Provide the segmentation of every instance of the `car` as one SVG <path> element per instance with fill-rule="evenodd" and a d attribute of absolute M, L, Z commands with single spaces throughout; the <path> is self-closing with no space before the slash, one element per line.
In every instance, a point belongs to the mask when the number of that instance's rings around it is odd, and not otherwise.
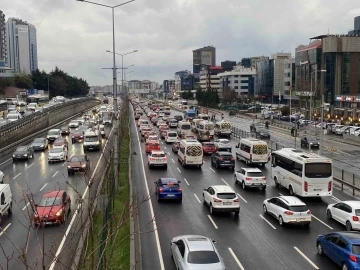
<path fill-rule="evenodd" d="M 148 166 L 150 169 L 154 167 L 162 167 L 166 169 L 167 169 L 167 159 L 166 154 L 162 151 L 151 151 L 149 155 L 148 156 Z"/>
<path fill-rule="evenodd" d="M 39 203 L 35 205 L 34 218 L 33 218 L 35 226 L 43 225 L 56 224 L 65 224 L 67 217 L 71 210 L 71 200 L 69 196 L 66 191 L 62 190 L 56 190 L 45 193 Z"/>
<path fill-rule="evenodd" d="M 78 120 L 72 120 L 71 122 L 70 120 L 69 127 L 70 128 L 77 128 L 81 125 L 80 124 Z"/>
<path fill-rule="evenodd" d="M 158 121 L 159 121 L 159 118 L 158 118 L 154 116 L 154 117 L 151 118 L 151 122 L 152 122 L 154 126 L 156 126 Z"/>
<path fill-rule="evenodd" d="M 72 141 L 72 143 L 83 141 L 84 137 L 84 130 L 80 129 L 77 129 L 73 131 L 71 135 Z"/>
<path fill-rule="evenodd" d="M 160 132 L 160 135 L 161 139 L 165 139 L 166 136 L 168 131 L 169 131 L 169 127 L 167 126 L 165 127 L 163 127 Z"/>
<path fill-rule="evenodd" d="M 262 123 L 256 122 L 255 123 L 251 123 L 250 126 L 250 132 L 257 132 L 258 129 L 265 129 L 265 127 Z"/>
<path fill-rule="evenodd" d="M 221 150 L 223 150 L 231 152 L 232 148 L 232 145 L 230 140 L 226 139 L 216 139 L 218 140 L 214 140 L 214 143 L 218 151 Z"/>
<path fill-rule="evenodd" d="M 158 141 L 147 141 L 145 144 L 145 152 L 148 154 L 152 152 L 150 151 L 160 151 L 160 145 Z"/>
<path fill-rule="evenodd" d="M 342 270 L 359 270 L 360 252 L 360 233 L 352 231 L 353 232 L 333 232 L 323 235 L 319 235 L 316 240 L 316 246 L 318 255 L 322 256 L 325 255 L 341 267 Z"/>
<path fill-rule="evenodd" d="M 266 139 L 270 139 L 270 134 L 268 130 L 269 129 L 264 128 L 260 128 L 256 130 L 256 138 Z"/>
<path fill-rule="evenodd" d="M 265 191 L 267 186 L 266 182 L 266 178 L 264 174 L 260 169 L 256 168 L 241 168 L 241 169 L 235 172 L 234 176 L 235 184 L 241 183 L 242 189 L 244 190 L 248 188 L 261 188 L 262 191 Z"/>
<path fill-rule="evenodd" d="M 43 151 L 47 149 L 48 147 L 48 140 L 45 138 L 36 138 L 32 141 L 31 146 L 32 147 L 34 151 Z"/>
<path fill-rule="evenodd" d="M 178 122 L 176 119 L 169 119 L 169 120 L 168 124 L 170 128 L 177 128 Z"/>
<path fill-rule="evenodd" d="M 215 168 L 225 167 L 229 168 L 233 170 L 235 169 L 235 159 L 230 152 L 224 151 L 218 151 L 214 153 L 213 153 L 211 157 L 211 165 L 214 166 L 215 166 Z"/>
<path fill-rule="evenodd" d="M 68 126 L 62 126 L 60 129 L 61 135 L 69 135 L 70 134 L 70 130 Z"/>
<path fill-rule="evenodd" d="M 212 154 L 216 152 L 217 150 L 215 144 L 212 142 L 202 142 L 203 153 L 206 154 Z"/>
<path fill-rule="evenodd" d="M 319 148 L 320 146 L 320 144 L 316 138 L 312 136 L 303 136 L 301 139 L 301 147 L 306 147 L 308 148 L 310 143 L 310 147 L 313 148 Z"/>
<path fill-rule="evenodd" d="M 68 150 L 68 142 L 66 138 L 59 138 L 55 140 L 53 144 L 53 148 L 59 148 L 66 147 Z"/>
<path fill-rule="evenodd" d="M 146 131 L 147 132 L 148 132 L 153 130 L 149 127 L 144 127 L 146 128 L 142 128 L 141 131 L 141 136 L 144 137 Z"/>
<path fill-rule="evenodd" d="M 57 139 L 61 137 L 61 133 L 60 129 L 52 129 L 48 131 L 47 137 L 48 141 L 52 143 L 53 142 Z"/>
<path fill-rule="evenodd" d="M 172 151 L 175 153 L 177 153 L 179 149 L 180 143 L 180 141 L 178 140 L 172 143 Z"/>
<path fill-rule="evenodd" d="M 328 219 L 333 219 L 342 224 L 346 226 L 347 231 L 356 230 L 360 230 L 360 201 L 344 201 L 333 204 L 329 204 L 327 208 L 326 213 Z"/>
<path fill-rule="evenodd" d="M 148 131 L 144 133 L 144 137 L 146 140 L 151 136 L 156 136 L 158 140 L 159 138 L 157 134 L 154 130 L 150 130 L 152 131 Z"/>
<path fill-rule="evenodd" d="M 240 204 L 238 196 L 234 190 L 230 186 L 226 185 L 213 185 L 203 190 L 203 203 L 209 206 L 210 214 L 215 214 L 215 212 L 234 212 L 235 216 L 239 216 L 240 210 Z"/>
<path fill-rule="evenodd" d="M 150 135 L 147 139 L 147 141 L 145 142 L 152 141 L 158 141 L 156 142 L 160 143 L 160 140 L 158 136 L 156 135 Z"/>
<path fill-rule="evenodd" d="M 67 159 L 68 152 L 66 147 L 64 146 L 60 147 L 54 147 L 51 149 L 50 150 L 48 154 L 48 163 L 59 161 L 66 161 Z"/>
<path fill-rule="evenodd" d="M 310 225 L 312 216 L 311 212 L 305 203 L 298 198 L 294 196 L 279 196 L 277 197 L 273 197 L 269 199 L 264 200 L 263 205 L 263 210 L 264 214 L 269 214 L 278 220 L 280 226 L 283 226 L 287 224 L 303 225 L 303 226 L 307 227 Z"/>
<path fill-rule="evenodd" d="M 183 120 L 183 116 L 181 115 L 176 115 L 172 118 L 174 119 L 178 121 L 178 122 Z"/>
<path fill-rule="evenodd" d="M 217 270 L 225 270 L 226 268 L 222 258 L 219 253 L 214 244 L 217 242 L 207 237 L 198 235 L 181 235 L 175 237 L 171 239 L 171 253 L 177 269 L 182 270 L 192 269 Z"/>
<path fill-rule="evenodd" d="M 180 186 L 180 181 L 174 178 L 159 178 L 158 180 L 154 182 L 155 184 L 155 191 L 156 197 L 158 201 L 165 200 L 177 200 L 178 202 L 182 202 L 182 189 Z"/>
<path fill-rule="evenodd" d="M 27 145 L 28 146 L 19 146 L 15 151 L 12 156 L 12 158 L 14 162 L 18 160 L 22 160 L 24 159 L 28 160 L 33 158 L 34 156 L 34 151 L 32 147 Z"/>
<path fill-rule="evenodd" d="M 79 155 L 72 155 L 68 161 L 67 166 L 68 175 L 74 174 L 76 172 L 88 172 L 90 168 L 90 160 L 87 155 L 83 154 L 79 154 Z"/>
<path fill-rule="evenodd" d="M 174 131 L 167 130 L 166 133 L 165 137 L 165 141 L 167 144 L 172 143 L 176 141 L 177 141 L 177 133 L 178 132 Z"/>
<path fill-rule="evenodd" d="M 4 179 L 5 177 L 3 172 L 1 170 L 0 172 L 0 184 L 3 184 L 4 183 Z"/>

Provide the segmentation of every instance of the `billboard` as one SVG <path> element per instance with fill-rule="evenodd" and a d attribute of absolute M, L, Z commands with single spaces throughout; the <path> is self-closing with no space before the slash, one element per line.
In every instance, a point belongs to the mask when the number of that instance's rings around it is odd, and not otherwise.
<path fill-rule="evenodd" d="M 212 63 L 212 52 L 210 51 L 201 51 L 201 64 L 205 65 L 209 65 L 209 67 Z"/>

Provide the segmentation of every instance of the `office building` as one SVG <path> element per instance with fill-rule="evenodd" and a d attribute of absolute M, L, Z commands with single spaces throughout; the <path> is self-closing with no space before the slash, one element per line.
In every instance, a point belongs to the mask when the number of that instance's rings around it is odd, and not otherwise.
<path fill-rule="evenodd" d="M 268 103 L 273 103 L 274 101 L 273 91 L 274 87 L 274 59 L 266 59 L 261 61 L 257 61 L 256 64 L 257 75 L 255 79 L 255 84 L 254 95 L 257 96 L 261 97 L 262 101 Z"/>
<path fill-rule="evenodd" d="M 194 88 L 194 78 L 193 74 L 189 71 L 187 70 L 183 70 L 185 71 L 180 71 L 175 73 L 174 80 L 175 93 L 177 93 L 181 91 L 193 90 Z"/>
<path fill-rule="evenodd" d="M 241 66 L 246 67 L 248 68 L 252 66 L 251 62 L 251 58 L 242 58 L 241 61 Z"/>
<path fill-rule="evenodd" d="M 10 77 L 14 76 L 14 71 L 13 69 L 6 66 L 5 60 L 0 60 L 0 78 L 3 77 Z"/>
<path fill-rule="evenodd" d="M 193 51 L 193 72 L 195 80 L 195 82 L 199 82 L 200 71 L 201 71 L 203 67 L 208 67 L 217 65 L 216 64 L 216 48 L 212 46 L 208 46 L 194 50 Z"/>
<path fill-rule="evenodd" d="M 291 53 L 276 53 L 271 56 L 274 61 L 274 73 L 273 77 L 274 81 L 273 86 L 273 92 L 274 98 L 279 99 L 280 103 L 284 98 L 284 64 L 285 60 L 291 59 Z"/>
<path fill-rule="evenodd" d="M 200 89 L 204 91 L 210 90 L 214 90 L 219 91 L 220 87 L 220 79 L 218 75 L 218 74 L 223 72 L 224 71 L 222 67 L 220 66 L 211 66 L 209 67 L 203 67 L 203 68 L 200 72 Z"/>
<path fill-rule="evenodd" d="M 360 35 L 360 16 L 358 16 L 354 18 L 354 30 L 349 31 L 348 34 L 351 35 Z"/>
<path fill-rule="evenodd" d="M 291 90 L 293 92 L 295 85 L 295 58 L 291 58 L 289 59 L 285 59 L 284 64 L 284 99 L 289 99 L 290 94 L 294 94 L 295 93 L 290 93 Z"/>
<path fill-rule="evenodd" d="M 224 71 L 230 71 L 234 69 L 236 65 L 236 61 L 231 61 L 227 60 L 223 62 L 221 62 L 221 67 L 222 67 Z"/>
<path fill-rule="evenodd" d="M 251 67 L 255 67 L 256 68 L 257 63 L 262 61 L 266 61 L 269 60 L 269 57 L 265 56 L 257 56 L 249 58 L 251 59 Z"/>
<path fill-rule="evenodd" d="M 14 69 L 17 73 L 19 72 L 30 73 L 38 68 L 37 48 L 36 29 L 33 25 L 19 19 L 13 18 L 9 18 L 6 24 L 7 34 L 7 48 L 8 54 L 7 63 L 9 67 Z"/>
<path fill-rule="evenodd" d="M 5 15 L 0 9 L 0 60 L 6 61 L 7 57 L 7 38 L 5 17 Z"/>
<path fill-rule="evenodd" d="M 232 71 L 228 71 L 218 74 L 220 82 L 220 91 L 222 94 L 225 89 L 230 89 L 235 91 L 239 95 L 254 95 L 254 83 L 257 73 L 255 68 L 248 67 L 244 67 L 240 65 L 236 65 Z"/>

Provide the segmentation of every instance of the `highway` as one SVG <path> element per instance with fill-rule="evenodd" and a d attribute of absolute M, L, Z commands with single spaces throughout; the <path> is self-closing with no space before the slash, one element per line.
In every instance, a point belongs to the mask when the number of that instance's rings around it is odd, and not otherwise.
<path fill-rule="evenodd" d="M 163 269 L 170 270 L 175 269 L 170 250 L 170 241 L 172 237 L 184 234 L 198 234 L 210 237 L 218 241 L 217 246 L 225 262 L 227 269 L 272 269 L 276 270 L 285 269 L 338 269 L 327 257 L 321 257 L 316 254 L 315 241 L 318 235 L 334 231 L 341 231 L 346 229 L 332 220 L 327 220 L 325 211 L 328 204 L 354 198 L 338 190 L 334 190 L 334 196 L 320 199 L 304 199 L 312 212 L 313 216 L 312 222 L 309 228 L 287 226 L 282 228 L 275 219 L 262 213 L 262 204 L 264 199 L 280 195 L 289 195 L 285 188 L 276 188 L 271 177 L 270 163 L 263 170 L 268 180 L 268 187 L 264 193 L 258 190 L 242 190 L 240 186 L 234 184 L 234 172 L 226 169 L 217 170 L 210 166 L 210 157 L 206 155 L 201 170 L 181 167 L 177 160 L 177 155 L 171 151 L 171 144 L 167 145 L 162 141 L 161 148 L 168 156 L 168 169 L 150 170 L 146 167 L 147 161 L 143 143 L 139 143 L 134 119 L 132 118 L 131 132 L 133 140 L 132 147 L 143 160 L 137 160 L 133 166 L 133 181 L 135 185 L 138 201 L 142 201 L 149 194 L 154 195 L 154 181 L 161 177 L 173 177 L 181 181 L 181 185 L 183 189 L 183 200 L 181 204 L 168 202 L 158 202 L 153 195 L 150 201 L 144 201 L 139 208 L 139 224 L 141 232 L 141 252 L 143 269 Z M 226 184 L 233 188 L 239 195 L 241 205 L 240 218 L 236 219 L 232 214 L 218 214 L 211 216 L 207 207 L 202 204 L 202 189 L 215 184 L 219 185 Z M 236 171 L 241 167 L 246 167 L 244 163 L 236 161 Z M 178 115 L 183 113 L 172 111 L 172 115 Z M 233 153 L 235 154 L 235 143 L 233 139 Z M 155 223 L 157 230 L 153 232 Z M 151 222 L 155 215 L 155 222 Z M 144 171 L 139 170 L 140 165 Z"/>
<path fill-rule="evenodd" d="M 13 196 L 13 214 L 9 217 L 6 213 L 2 219 L 0 235 L 1 239 L 0 262 L 1 267 L 5 269 L 43 269 L 44 264 L 47 270 L 57 253 L 59 261 L 55 268 L 49 269 L 69 269 L 83 224 L 80 224 L 78 220 L 74 219 L 72 228 L 67 231 L 69 225 L 73 215 L 87 186 L 86 182 L 93 176 L 93 190 L 95 190 L 105 167 L 106 159 L 111 148 L 111 144 L 105 144 L 106 140 L 103 140 L 103 146 L 105 143 L 104 153 L 105 157 L 100 159 L 101 152 L 87 152 L 90 159 L 90 166 L 91 172 L 86 175 L 82 174 L 77 174 L 68 176 L 66 162 L 48 164 L 47 157 L 47 151 L 43 152 L 35 152 L 34 159 L 27 161 L 19 161 L 14 164 L 11 158 L 12 153 L 1 157 L 0 162 L 0 169 L 5 175 L 5 179 L 4 183 L 10 184 Z M 29 203 L 29 199 L 33 199 L 35 203 L 39 202 L 43 194 L 52 190 L 60 190 L 65 189 L 71 197 L 71 212 L 67 219 L 65 225 L 52 225 L 35 229 L 32 225 L 32 215 L 33 211 Z M 71 143 L 71 138 L 67 137 L 69 144 L 69 157 L 74 154 L 83 154 L 82 143 Z M 67 240 L 62 242 L 65 231 L 68 235 Z M 46 137 L 46 132 L 36 137 Z M 109 127 L 106 131 L 107 135 L 111 134 Z M 93 172 L 96 167 L 96 173 Z"/>

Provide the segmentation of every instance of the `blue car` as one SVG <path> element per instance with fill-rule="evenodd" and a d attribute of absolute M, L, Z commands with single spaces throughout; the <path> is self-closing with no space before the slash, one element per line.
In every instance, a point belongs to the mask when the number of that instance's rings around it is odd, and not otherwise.
<path fill-rule="evenodd" d="M 342 270 L 360 270 L 360 232 L 348 231 L 346 232 L 337 232 L 331 233 L 324 235 L 319 235 L 316 242 L 317 247 L 317 251 L 319 255 L 324 255 L 324 254 L 340 266 Z"/>
<path fill-rule="evenodd" d="M 180 186 L 180 181 L 174 178 L 161 178 L 157 181 L 153 183 L 155 183 L 155 192 L 158 201 L 165 200 L 177 200 L 178 202 L 182 202 L 182 189 Z"/>

